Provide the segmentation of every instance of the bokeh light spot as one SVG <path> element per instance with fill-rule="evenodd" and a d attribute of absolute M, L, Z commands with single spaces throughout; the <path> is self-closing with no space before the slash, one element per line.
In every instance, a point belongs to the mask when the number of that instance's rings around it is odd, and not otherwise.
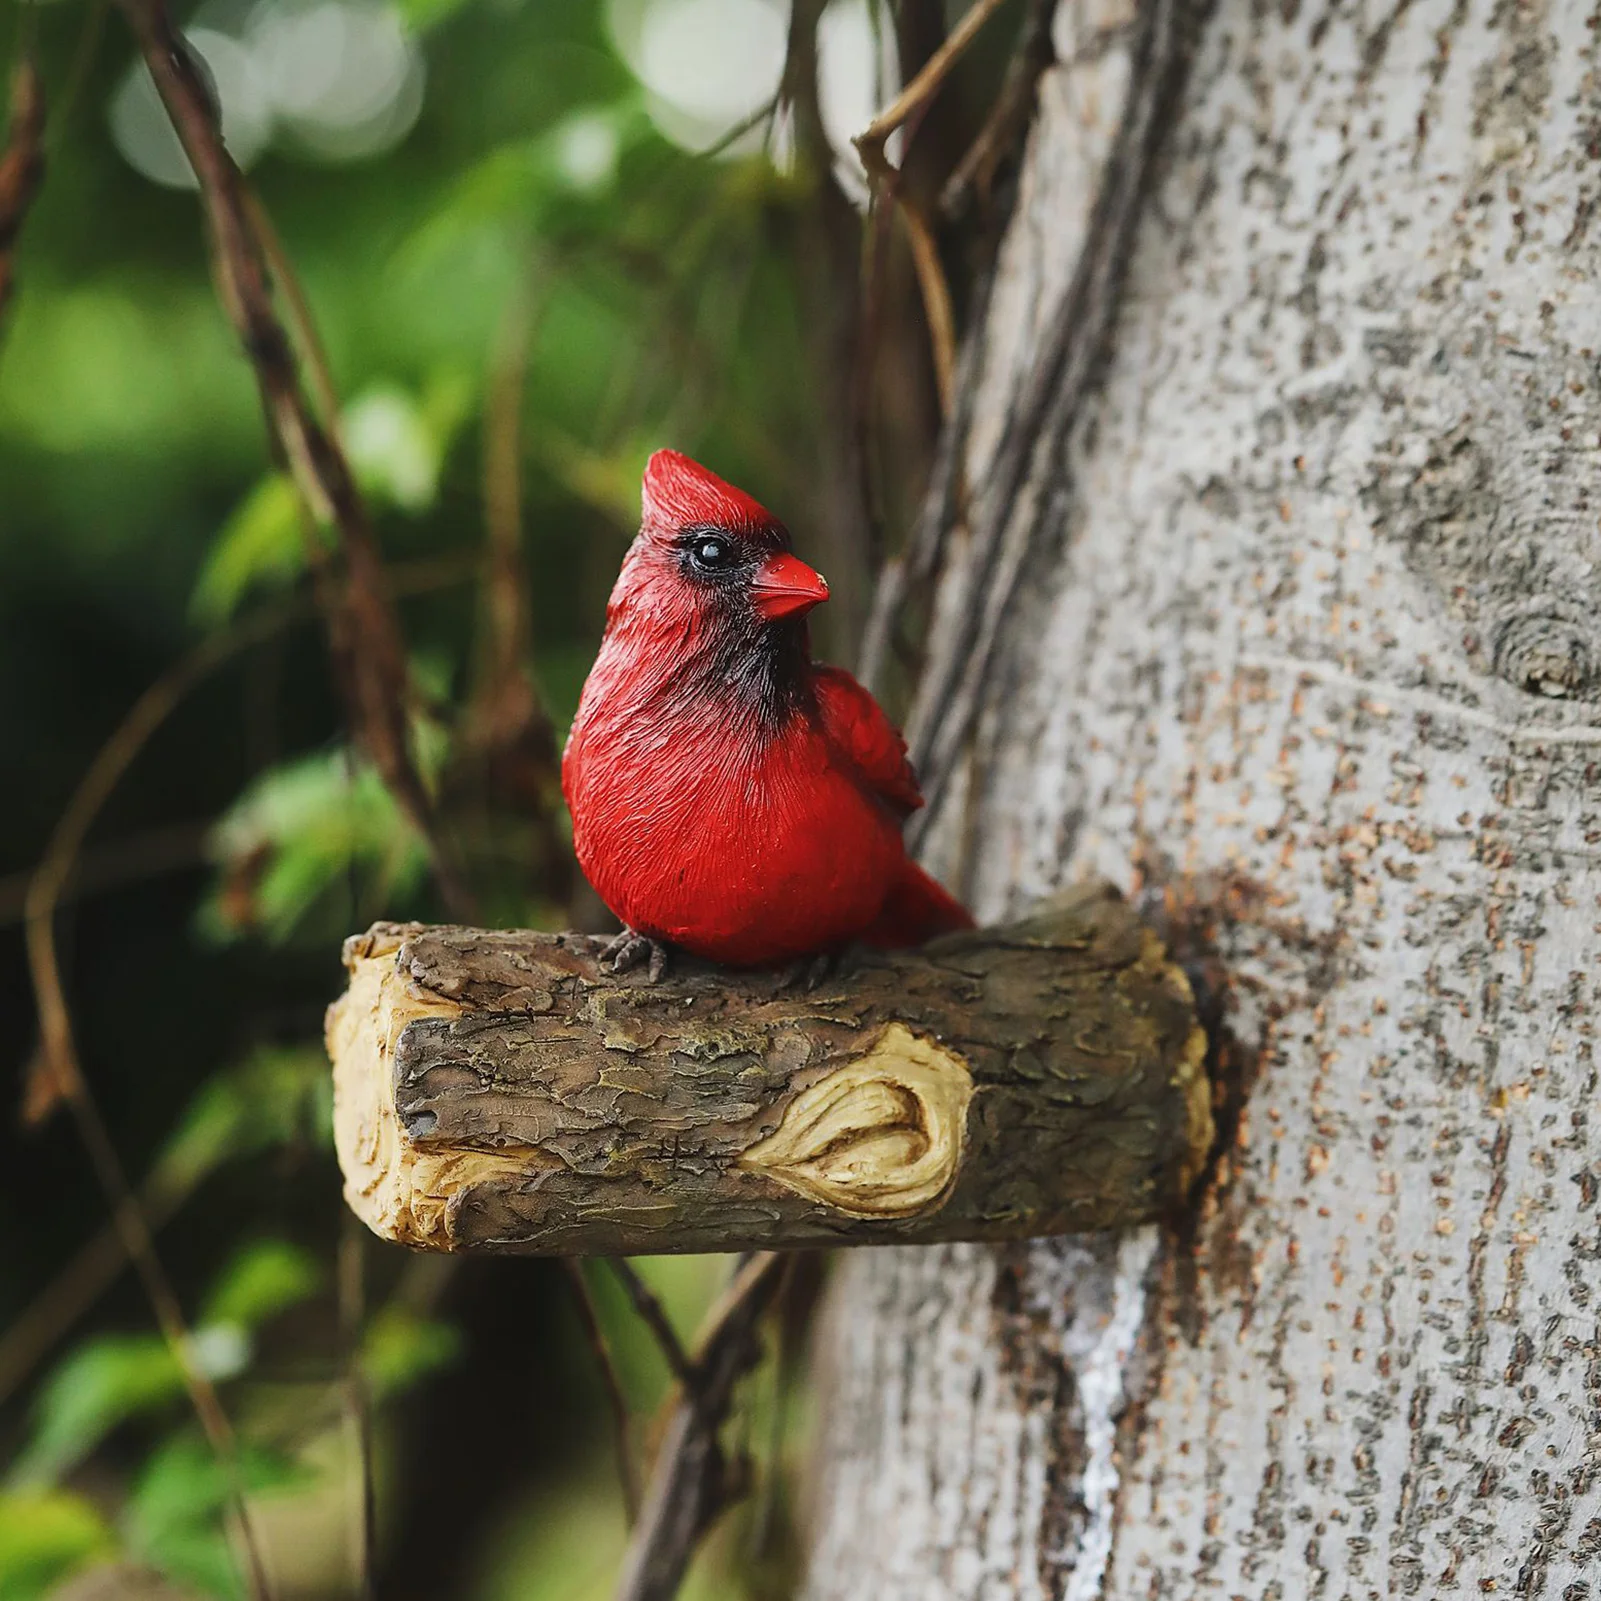
<path fill-rule="evenodd" d="M 320 158 L 341 161 L 370 157 L 392 148 L 409 131 L 422 107 L 424 76 L 422 58 L 397 9 L 378 0 L 303 0 L 257 6 L 246 27 L 245 39 L 259 67 L 280 124 L 295 147 Z"/>
<path fill-rule="evenodd" d="M 240 168 L 249 168 L 271 138 L 273 116 L 265 87 L 250 53 L 231 37 L 208 28 L 195 28 L 184 36 L 199 61 L 220 107 L 224 141 Z M 110 100 L 109 119 L 114 144 L 131 166 L 155 183 L 174 188 L 195 188 L 195 177 L 144 61 L 134 61 Z"/>
<path fill-rule="evenodd" d="M 610 0 L 608 18 L 617 47 L 647 93 L 648 111 L 665 136 L 687 149 L 704 149 L 717 142 L 731 125 L 751 115 L 773 97 L 780 81 L 786 48 L 787 8 L 770 0 Z"/>

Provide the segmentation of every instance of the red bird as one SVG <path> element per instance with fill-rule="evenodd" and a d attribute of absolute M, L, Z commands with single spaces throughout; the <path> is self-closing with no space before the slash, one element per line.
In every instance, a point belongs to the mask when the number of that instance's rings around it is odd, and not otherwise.
<path fill-rule="evenodd" d="M 572 814 L 577 859 L 599 895 L 626 927 L 613 957 L 622 966 L 646 948 L 633 935 L 733 965 L 758 966 L 823 953 L 856 939 L 884 947 L 911 945 L 973 923 L 968 912 L 906 856 L 901 823 L 923 802 L 901 737 L 870 693 L 845 671 L 811 661 L 805 615 L 829 595 L 824 579 L 791 553 L 789 532 L 756 501 L 676 451 L 654 453 L 644 474 L 642 523 L 610 598 L 605 631 L 563 758 L 563 787 Z"/>

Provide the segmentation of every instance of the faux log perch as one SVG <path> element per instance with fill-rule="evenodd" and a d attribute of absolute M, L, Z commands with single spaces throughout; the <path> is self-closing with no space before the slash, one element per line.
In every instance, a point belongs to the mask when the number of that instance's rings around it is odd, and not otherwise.
<path fill-rule="evenodd" d="M 431 1250 L 612 1255 L 1035 1236 L 1130 1224 L 1158 1216 L 1185 1193 L 1213 1136 L 1204 1042 L 1186 978 L 1112 889 L 1095 885 L 1049 903 L 1023 922 L 943 939 L 917 952 L 855 952 L 838 974 L 809 992 L 773 972 L 738 972 L 676 957 L 661 983 L 600 971 L 600 940 L 578 935 L 381 924 L 345 943 L 349 990 L 328 1012 L 327 1040 L 334 1068 L 336 1141 L 349 1205 L 380 1237 Z"/>

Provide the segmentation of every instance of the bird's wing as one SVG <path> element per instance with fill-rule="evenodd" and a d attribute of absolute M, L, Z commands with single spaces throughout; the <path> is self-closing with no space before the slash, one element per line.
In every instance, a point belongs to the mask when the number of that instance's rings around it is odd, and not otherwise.
<path fill-rule="evenodd" d="M 908 759 L 906 743 L 870 692 L 845 670 L 822 665 L 814 670 L 816 691 L 824 729 L 831 742 L 853 762 L 870 788 L 902 817 L 924 805 L 914 771 Z"/>

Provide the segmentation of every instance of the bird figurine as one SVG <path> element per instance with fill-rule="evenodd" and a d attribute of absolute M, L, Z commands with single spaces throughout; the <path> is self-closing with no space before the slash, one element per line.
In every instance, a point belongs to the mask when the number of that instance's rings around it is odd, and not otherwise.
<path fill-rule="evenodd" d="M 755 500 L 676 450 L 659 450 L 648 461 L 643 480 L 642 523 L 609 599 L 604 636 L 563 755 L 563 788 L 572 815 L 577 859 L 593 887 L 625 928 L 608 950 L 608 965 L 619 971 L 647 959 L 658 972 L 667 946 L 743 968 L 823 956 L 856 939 L 880 947 L 908 946 L 973 924 L 969 912 L 906 855 L 901 824 L 923 802 L 902 738 L 869 691 L 845 670 L 812 662 L 806 617 L 829 593 L 823 577 L 793 554 L 788 530 Z"/>

